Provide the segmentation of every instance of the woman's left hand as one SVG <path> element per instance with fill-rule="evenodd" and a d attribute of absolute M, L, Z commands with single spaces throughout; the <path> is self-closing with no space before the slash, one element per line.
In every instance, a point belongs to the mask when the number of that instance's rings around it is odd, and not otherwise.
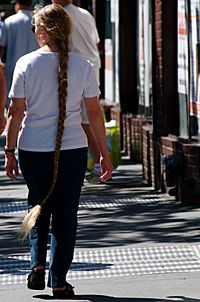
<path fill-rule="evenodd" d="M 4 168 L 6 172 L 7 176 L 13 180 L 17 180 L 17 178 L 19 175 L 18 161 L 17 160 L 14 154 L 15 153 L 6 153 L 5 156 L 5 163 Z"/>
<path fill-rule="evenodd" d="M 101 173 L 100 180 L 103 182 L 105 182 L 112 177 L 112 173 L 113 167 L 109 156 L 105 157 L 101 156 L 100 161 L 101 169 Z"/>

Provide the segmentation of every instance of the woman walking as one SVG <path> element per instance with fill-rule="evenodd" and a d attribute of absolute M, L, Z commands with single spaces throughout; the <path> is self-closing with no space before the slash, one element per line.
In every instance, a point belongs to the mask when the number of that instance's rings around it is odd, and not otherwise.
<path fill-rule="evenodd" d="M 87 160 L 87 138 L 81 126 L 81 103 L 83 97 L 89 120 L 96 137 L 101 154 L 101 181 L 105 181 L 112 176 L 112 168 L 106 143 L 104 124 L 102 113 L 98 100 L 99 90 L 91 64 L 86 60 L 82 59 L 78 54 L 68 52 L 68 40 L 71 30 L 71 24 L 67 14 L 59 5 L 53 4 L 40 8 L 36 8 L 33 15 L 33 30 L 40 46 L 39 49 L 20 58 L 16 64 L 11 89 L 9 95 L 12 99 L 8 116 L 8 129 L 5 150 L 5 169 L 10 179 L 16 179 L 19 174 L 18 164 L 15 155 L 15 147 L 18 139 L 18 152 L 20 168 L 28 188 L 28 204 L 30 210 L 39 204 L 41 208 L 41 213 L 29 233 L 31 260 L 31 266 L 32 270 L 28 277 L 28 288 L 38 290 L 45 289 L 45 270 L 49 227 L 51 218 L 51 231 L 50 260 L 48 282 L 48 286 L 52 288 L 54 296 L 58 298 L 66 298 L 74 295 L 73 286 L 66 281 L 66 276 L 73 258 L 77 226 L 77 214 L 80 194 L 86 170 Z"/>

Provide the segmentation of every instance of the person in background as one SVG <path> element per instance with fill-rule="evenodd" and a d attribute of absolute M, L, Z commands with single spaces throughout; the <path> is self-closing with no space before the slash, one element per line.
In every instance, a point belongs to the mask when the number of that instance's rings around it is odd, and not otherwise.
<path fill-rule="evenodd" d="M 71 51 L 79 53 L 83 57 L 89 59 L 92 64 L 93 68 L 98 83 L 99 85 L 99 72 L 101 64 L 100 59 L 98 48 L 99 38 L 98 32 L 96 26 L 94 17 L 86 10 L 82 8 L 76 6 L 72 4 L 74 2 L 71 0 L 52 0 L 52 2 L 61 5 L 69 15 L 73 26 L 72 31 L 70 38 L 70 44 L 69 46 Z M 93 159 L 93 171 L 86 176 L 86 180 L 93 183 L 99 182 L 99 177 L 101 173 L 100 168 L 99 159 L 100 161 L 100 154 L 96 140 L 94 134 L 90 125 L 87 121 L 87 118 L 84 118 L 82 124 L 83 128 L 87 135 L 89 147 L 89 150 Z"/>
<path fill-rule="evenodd" d="M 4 66 L 0 59 L 0 136 L 4 130 L 6 124 L 5 111 L 5 106 L 7 97 L 7 93 L 6 84 L 4 73 Z"/>
<path fill-rule="evenodd" d="M 6 18 L 2 25 L 0 33 L 0 49 L 1 59 L 5 55 L 6 80 L 7 86 L 8 91 L 9 91 L 11 84 L 13 72 L 16 63 L 19 58 L 23 55 L 31 51 L 35 50 L 39 47 L 37 42 L 31 30 L 31 9 L 32 5 L 31 0 L 13 0 L 12 2 L 15 6 L 16 13 Z M 7 108 L 9 103 L 9 99 L 7 102 Z"/>
<path fill-rule="evenodd" d="M 99 88 L 90 62 L 76 53 L 69 53 L 68 41 L 71 30 L 71 24 L 68 14 L 58 5 L 53 4 L 40 8 L 36 7 L 33 16 L 34 23 L 33 30 L 40 46 L 39 49 L 20 58 L 17 62 L 14 72 L 12 85 L 9 94 L 11 101 L 9 110 L 5 152 L 5 169 L 8 177 L 15 180 L 19 174 L 18 164 L 15 155 L 15 146 L 18 139 L 18 154 L 21 171 L 28 188 L 28 195 L 29 213 L 37 206 L 41 207 L 41 214 L 30 231 L 29 236 L 32 270 L 28 277 L 28 289 L 43 290 L 45 286 L 45 272 L 49 227 L 51 220 L 51 235 L 48 286 L 52 288 L 54 298 L 62 299 L 74 296 L 73 286 L 66 281 L 66 276 L 72 262 L 75 244 L 77 227 L 77 214 L 80 194 L 85 175 L 87 163 L 87 137 L 82 127 L 81 108 L 83 100 L 86 108 L 88 119 L 96 137 L 101 156 L 100 162 L 101 166 L 101 181 L 106 182 L 112 175 L 112 167 L 106 142 L 104 120 L 98 99 Z"/>
<path fill-rule="evenodd" d="M 4 29 L 4 23 L 0 18 L 0 35 L 1 37 L 3 33 L 2 33 Z M 4 50 L 0 45 L 0 58 L 3 59 L 4 57 Z"/>

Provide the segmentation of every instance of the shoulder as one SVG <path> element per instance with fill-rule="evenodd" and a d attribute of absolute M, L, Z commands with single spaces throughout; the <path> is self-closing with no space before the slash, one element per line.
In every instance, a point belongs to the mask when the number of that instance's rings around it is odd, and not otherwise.
<path fill-rule="evenodd" d="M 89 60 L 86 59 L 82 57 L 77 53 L 70 53 L 69 55 L 69 59 L 68 70 L 69 74 L 74 76 L 78 78 L 81 82 L 89 76 L 92 72 L 93 68 Z"/>
<path fill-rule="evenodd" d="M 27 60 L 38 56 L 39 54 L 38 50 L 34 50 L 34 51 L 28 53 L 20 57 L 22 58 L 19 59 Z"/>
<path fill-rule="evenodd" d="M 32 15 L 31 11 L 25 10 L 21 10 L 16 13 L 6 18 L 4 22 L 5 22 L 5 25 L 8 25 L 12 23 L 19 22 L 19 21 L 25 19 L 23 18 L 27 19 L 25 18 L 31 19 Z"/>
<path fill-rule="evenodd" d="M 19 67 L 23 67 L 21 68 L 26 69 L 29 64 L 33 62 L 33 60 L 37 58 L 38 56 L 38 55 L 37 51 L 33 51 L 24 55 L 19 58 L 16 64 Z"/>
<path fill-rule="evenodd" d="M 86 67 L 87 66 L 92 66 L 92 64 L 88 59 L 84 58 L 80 55 L 78 53 L 72 52 L 70 53 L 69 54 L 69 61 L 72 63 L 78 64 Z"/>
<path fill-rule="evenodd" d="M 80 7 L 77 7 L 77 8 L 81 14 L 85 15 L 86 16 L 92 16 L 89 11 Z"/>
<path fill-rule="evenodd" d="M 4 22 L 5 26 L 9 24 L 10 23 L 11 23 L 16 20 L 17 16 L 17 14 L 12 14 L 14 15 L 10 15 L 10 16 L 6 18 Z"/>
<path fill-rule="evenodd" d="M 81 15 L 85 17 L 86 18 L 93 18 L 93 17 L 89 11 L 87 10 L 72 4 L 66 6 L 63 8 L 67 11 L 66 12 L 73 15 L 74 14 Z"/>
<path fill-rule="evenodd" d="M 93 16 L 90 12 L 85 9 L 78 7 L 79 12 L 83 17 L 83 18 L 88 20 L 88 22 L 94 22 L 94 20 L 95 20 Z"/>

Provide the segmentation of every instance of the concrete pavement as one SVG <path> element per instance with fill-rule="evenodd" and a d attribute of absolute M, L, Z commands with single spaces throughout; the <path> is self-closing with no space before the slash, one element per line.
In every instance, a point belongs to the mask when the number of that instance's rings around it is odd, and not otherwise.
<path fill-rule="evenodd" d="M 114 171 L 112 180 L 106 184 L 96 185 L 85 183 L 83 188 L 79 210 L 79 223 L 75 255 L 74 260 L 69 272 L 68 279 L 75 287 L 76 297 L 71 301 L 98 302 L 164 302 L 170 301 L 195 302 L 200 302 L 200 277 L 199 208 L 183 206 L 177 201 L 167 195 L 156 192 L 145 184 L 142 177 L 142 165 L 137 165 L 124 158 L 123 163 Z M 26 278 L 29 271 L 29 254 L 27 241 L 23 243 L 18 240 L 18 232 L 22 219 L 26 212 L 26 197 L 27 191 L 22 179 L 16 182 L 12 182 L 6 177 L 2 167 L 3 161 L 3 153 L 0 149 L 0 301 L 5 302 L 53 300 L 50 289 L 43 291 L 31 291 L 26 288 Z"/>

